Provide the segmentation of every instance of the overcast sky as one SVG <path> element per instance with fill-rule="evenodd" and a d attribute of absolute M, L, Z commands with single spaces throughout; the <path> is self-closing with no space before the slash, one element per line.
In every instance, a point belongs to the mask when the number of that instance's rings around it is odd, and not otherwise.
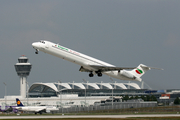
<path fill-rule="evenodd" d="M 60 80 L 63 82 L 83 82 L 82 78 L 90 82 L 112 82 L 108 76 L 104 75 L 101 78 L 96 76 L 89 78 L 88 73 L 83 73 L 79 72 L 80 66 L 42 52 L 36 55 L 31 43 L 44 39 L 61 45 L 109 63 L 119 67 L 135 67 L 142 63 L 149 66 L 162 68 L 165 70 L 149 70 L 142 78 L 144 82 L 154 89 L 179 89 L 180 83 L 179 77 L 180 61 L 180 1 L 178 0 L 0 0 L 0 70 L 0 98 L 4 97 L 5 91 L 4 81 L 7 85 L 7 95 L 19 95 L 20 91 L 20 80 L 15 70 L 14 66 L 17 62 L 18 57 L 24 55 L 28 57 L 32 67 L 30 75 L 27 79 L 30 85 L 36 82 L 56 82 Z M 128 82 L 122 80 L 114 79 L 114 81 L 121 82 Z"/>

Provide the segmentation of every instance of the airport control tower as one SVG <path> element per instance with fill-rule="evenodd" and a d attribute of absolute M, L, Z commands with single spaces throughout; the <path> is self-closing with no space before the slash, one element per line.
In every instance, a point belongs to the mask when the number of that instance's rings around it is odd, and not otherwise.
<path fill-rule="evenodd" d="M 15 65 L 15 69 L 18 75 L 19 77 L 20 75 L 20 94 L 24 99 L 26 96 L 26 80 L 27 76 L 29 76 L 32 65 L 29 63 L 28 62 L 28 58 L 23 55 L 22 56 L 18 58 L 19 63 L 16 63 Z"/>

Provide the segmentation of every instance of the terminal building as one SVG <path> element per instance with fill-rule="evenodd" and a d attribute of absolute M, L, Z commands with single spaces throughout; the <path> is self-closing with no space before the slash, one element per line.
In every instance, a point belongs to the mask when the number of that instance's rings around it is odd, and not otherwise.
<path fill-rule="evenodd" d="M 146 94 L 143 92 L 147 89 L 140 89 L 139 85 L 135 83 L 102 83 L 104 82 L 98 83 L 77 83 L 73 82 L 71 83 L 35 83 L 31 85 L 25 98 L 22 96 L 5 96 L 6 100 L 5 102 L 5 99 L 0 99 L 0 102 L 1 106 L 6 104 L 8 106 L 16 106 L 16 101 L 14 100 L 18 97 L 25 105 L 50 105 L 67 107 L 68 106 L 87 106 L 94 105 L 95 102 L 99 102 L 102 100 L 109 99 L 110 96 L 122 96 L 127 94 L 131 95 L 140 94 Z"/>
<path fill-rule="evenodd" d="M 143 92 L 145 91 L 141 89 L 138 84 L 134 83 L 102 83 L 104 82 L 98 83 L 77 83 L 74 82 L 70 83 L 35 83 L 29 88 L 28 95 L 29 98 L 42 97 L 58 97 L 59 94 L 78 94 L 78 96 L 85 96 L 86 93 L 86 96 L 112 96 L 112 92 L 113 94 L 114 95 L 119 95 L 125 90 L 130 93 L 138 93 L 143 91 Z"/>
<path fill-rule="evenodd" d="M 111 97 L 122 97 L 128 95 L 129 97 L 153 95 L 158 99 L 158 101 L 162 102 L 164 101 L 169 103 L 174 101 L 175 98 L 180 96 L 180 91 L 176 90 L 155 90 L 141 89 L 138 84 L 134 83 L 102 83 L 104 82 L 98 83 L 88 83 L 90 82 L 84 83 L 77 83 L 73 82 L 69 83 L 63 83 L 58 82 L 54 83 L 35 83 L 31 85 L 29 89 L 25 98 L 21 96 L 5 96 L 4 99 L 0 99 L 0 104 L 1 106 L 5 105 L 10 106 L 16 106 L 16 102 L 15 100 L 17 97 L 22 101 L 24 105 L 36 106 L 37 105 L 51 105 L 59 107 L 65 107 L 63 108 L 74 106 L 91 106 L 100 101 L 109 99 Z"/>

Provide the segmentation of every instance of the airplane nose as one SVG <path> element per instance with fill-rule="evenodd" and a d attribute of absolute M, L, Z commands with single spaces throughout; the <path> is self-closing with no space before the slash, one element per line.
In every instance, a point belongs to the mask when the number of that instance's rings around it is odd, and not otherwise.
<path fill-rule="evenodd" d="M 34 48 L 38 48 L 39 46 L 40 45 L 36 42 L 34 43 L 32 43 L 32 45 Z"/>

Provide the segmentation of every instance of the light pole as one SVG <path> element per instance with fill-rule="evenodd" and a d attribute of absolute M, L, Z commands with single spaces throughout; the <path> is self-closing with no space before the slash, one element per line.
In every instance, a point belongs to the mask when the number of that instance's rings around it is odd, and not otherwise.
<path fill-rule="evenodd" d="M 6 100 L 7 102 L 6 97 L 6 86 L 7 86 L 5 82 L 2 83 L 5 85 L 5 109 L 6 107 Z"/>
<path fill-rule="evenodd" d="M 113 89 L 114 89 L 112 84 L 112 109 L 113 107 Z M 110 80 L 113 81 L 113 80 L 110 76 Z"/>
<path fill-rule="evenodd" d="M 59 91 L 59 81 L 58 81 L 58 92 L 60 94 L 60 91 Z M 59 107 L 60 107 L 60 102 L 59 102 Z M 61 101 L 61 100 L 60 100 Z"/>
<path fill-rule="evenodd" d="M 59 92 L 60 94 L 61 108 L 63 114 L 63 112 L 62 99 L 62 90 L 61 87 L 62 89 L 62 84 L 60 87 L 61 90 L 59 90 L 59 83 L 63 83 L 59 80 L 58 81 L 58 91 L 61 91 Z"/>
<path fill-rule="evenodd" d="M 87 83 L 86 83 L 85 92 L 85 107 L 86 105 L 86 91 Z M 84 82 L 87 82 L 84 78 L 83 80 Z"/>

